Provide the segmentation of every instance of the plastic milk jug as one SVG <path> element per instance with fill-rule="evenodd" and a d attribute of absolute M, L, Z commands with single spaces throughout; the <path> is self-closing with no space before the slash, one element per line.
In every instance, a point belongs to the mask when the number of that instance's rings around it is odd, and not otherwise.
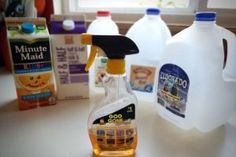
<path fill-rule="evenodd" d="M 127 76 L 131 86 L 137 96 L 139 100 L 143 100 L 151 102 L 155 102 L 156 93 L 155 95 L 156 83 L 156 76 L 157 68 L 156 68 L 165 47 L 166 42 L 171 36 L 170 32 L 165 22 L 161 19 L 160 12 L 159 8 L 150 8 L 146 10 L 146 13 L 143 18 L 134 23 L 128 31 L 126 36 L 132 39 L 136 43 L 139 48 L 140 52 L 138 55 L 127 56 Z"/>
<path fill-rule="evenodd" d="M 217 25 L 215 21 L 216 19 L 216 13 L 212 12 L 198 12 L 195 16 L 195 20 L 192 25 L 179 33 L 169 40 L 165 51 L 159 65 L 160 69 L 158 77 L 157 100 L 158 111 L 161 116 L 178 126 L 185 129 L 190 129 L 194 127 L 203 132 L 207 132 L 212 130 L 225 123 L 235 110 L 236 97 L 235 95 L 236 91 L 235 72 L 236 65 L 235 61 L 236 55 L 235 40 L 235 35 L 229 31 Z M 227 52 L 224 51 L 223 44 L 224 39 L 227 44 Z"/>
<path fill-rule="evenodd" d="M 51 21 L 50 28 L 53 57 L 54 59 L 55 74 L 57 83 L 58 91 L 58 99 L 75 99 L 88 98 L 89 96 L 88 73 L 84 69 L 87 61 L 87 57 L 86 46 L 80 44 L 80 34 L 86 32 L 86 28 L 85 23 L 84 16 L 80 15 L 51 15 Z"/>
<path fill-rule="evenodd" d="M 88 34 L 99 35 L 118 35 L 119 33 L 118 27 L 111 17 L 111 12 L 106 10 L 98 10 L 96 19 L 88 26 L 87 32 Z M 106 57 L 101 49 L 98 49 L 99 52 L 96 57 L 94 63 L 91 67 L 89 73 L 89 85 L 91 90 L 97 93 L 101 93 L 104 92 L 103 86 L 102 84 L 102 80 L 105 74 L 105 69 L 107 61 L 107 57 Z M 88 46 L 88 54 L 90 51 L 90 46 Z"/>

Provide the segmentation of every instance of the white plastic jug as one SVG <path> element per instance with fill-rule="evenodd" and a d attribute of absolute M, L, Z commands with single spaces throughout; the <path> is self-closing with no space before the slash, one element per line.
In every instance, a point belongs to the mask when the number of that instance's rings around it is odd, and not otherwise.
<path fill-rule="evenodd" d="M 119 34 L 119 30 L 118 27 L 111 17 L 111 12 L 107 10 L 98 10 L 97 12 L 97 16 L 95 20 L 91 22 L 92 23 L 88 26 L 87 33 L 97 35 L 117 35 Z M 90 90 L 91 90 L 96 93 L 100 93 L 104 92 L 104 90 L 102 84 L 102 79 L 105 74 L 105 70 L 107 59 L 108 58 L 103 56 L 102 50 L 97 50 L 100 52 L 98 56 L 96 57 L 94 65 L 92 65 L 89 71 L 89 82 Z M 88 48 L 88 53 L 90 53 L 90 45 Z"/>
<path fill-rule="evenodd" d="M 166 42 L 171 36 L 170 32 L 165 22 L 161 19 L 160 12 L 159 8 L 148 8 L 145 15 L 141 19 L 134 23 L 128 31 L 126 36 L 132 39 L 137 45 L 140 51 L 140 53 L 136 55 L 126 57 L 127 63 L 127 76 L 130 83 L 131 87 L 137 96 L 139 100 L 143 100 L 151 102 L 155 102 L 156 76 L 156 67 L 159 61 L 165 47 Z"/>
<path fill-rule="evenodd" d="M 229 31 L 219 26 L 215 23 L 216 13 L 212 12 L 198 12 L 195 16 L 195 22 L 189 27 L 177 34 L 168 41 L 167 46 L 159 66 L 160 70 L 158 75 L 157 104 L 159 114 L 166 119 L 178 126 L 185 129 L 190 129 L 194 127 L 203 132 L 207 132 L 212 130 L 225 123 L 235 110 L 236 102 L 236 82 L 234 81 L 235 77 L 236 51 L 235 43 L 236 43 L 235 35 Z M 227 41 L 228 52 L 224 54 L 223 39 Z"/>

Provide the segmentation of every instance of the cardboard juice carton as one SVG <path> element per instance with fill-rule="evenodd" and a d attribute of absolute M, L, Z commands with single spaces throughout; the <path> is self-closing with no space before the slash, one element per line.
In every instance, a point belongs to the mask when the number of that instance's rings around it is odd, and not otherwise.
<path fill-rule="evenodd" d="M 89 97 L 88 74 L 85 70 L 85 66 L 87 61 L 87 47 L 80 44 L 80 34 L 86 32 L 86 27 L 85 23 L 84 16 L 80 15 L 51 15 L 51 19 L 50 30 L 52 45 L 52 49 L 54 61 L 55 73 L 58 90 L 58 99 L 76 99 L 87 98 Z"/>
<path fill-rule="evenodd" d="M 7 34 L 9 46 L 12 65 L 13 73 L 15 81 L 17 95 L 18 99 L 19 109 L 22 110 L 32 108 L 39 106 L 43 106 L 52 105 L 56 103 L 56 87 L 52 64 L 52 58 L 51 54 L 50 45 L 49 33 L 46 24 L 46 20 L 43 18 L 6 18 Z"/>

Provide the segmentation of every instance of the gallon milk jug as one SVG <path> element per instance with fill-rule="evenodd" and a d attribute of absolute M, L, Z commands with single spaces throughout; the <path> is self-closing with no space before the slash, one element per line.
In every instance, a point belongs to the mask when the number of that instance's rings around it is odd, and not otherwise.
<path fill-rule="evenodd" d="M 158 111 L 161 116 L 182 128 L 186 129 L 190 129 L 194 127 L 203 132 L 208 132 L 225 123 L 235 110 L 235 106 L 236 100 L 235 96 L 236 90 L 236 85 L 235 78 L 228 76 L 235 76 L 235 64 L 236 53 L 235 42 L 235 35 L 227 30 L 217 25 L 215 21 L 216 17 L 216 13 L 212 12 L 198 12 L 195 16 L 195 20 L 191 26 L 177 34 L 167 42 L 167 46 L 159 65 L 160 69 L 158 77 L 157 100 Z M 225 40 L 227 44 L 227 52 L 224 51 L 223 40 Z"/>
<path fill-rule="evenodd" d="M 159 61 L 165 47 L 166 42 L 171 36 L 169 29 L 161 18 L 160 14 L 160 10 L 157 8 L 148 8 L 144 17 L 137 21 L 127 32 L 126 36 L 132 39 L 137 45 L 140 51 L 139 55 L 127 56 L 127 76 L 130 83 L 131 87 L 137 96 L 139 100 L 143 100 L 151 102 L 155 102 L 156 92 L 154 91 L 156 88 L 156 67 Z"/>
<path fill-rule="evenodd" d="M 97 12 L 97 16 L 95 20 L 90 24 L 87 30 L 88 35 L 89 34 L 98 35 L 118 35 L 119 33 L 118 27 L 111 17 L 111 12 L 106 10 L 100 10 L 98 11 Z M 96 58 L 95 57 L 95 61 L 94 65 L 92 65 L 89 71 L 89 81 L 90 91 L 97 92 L 95 93 L 100 93 L 104 92 L 104 90 L 102 84 L 102 78 L 104 77 L 105 73 L 105 69 L 107 61 L 107 57 L 103 57 L 105 56 L 102 51 L 103 50 L 98 49 L 99 52 Z M 88 53 L 90 53 L 90 46 L 88 49 Z"/>

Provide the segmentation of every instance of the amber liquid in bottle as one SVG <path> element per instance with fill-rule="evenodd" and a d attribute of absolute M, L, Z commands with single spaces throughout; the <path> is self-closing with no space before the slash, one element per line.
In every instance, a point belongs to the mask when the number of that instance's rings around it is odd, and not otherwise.
<path fill-rule="evenodd" d="M 127 136 L 123 137 L 125 138 L 120 138 L 116 136 L 114 137 L 116 138 L 111 138 L 107 136 L 103 138 L 99 137 L 97 137 L 92 129 L 90 129 L 89 132 L 90 139 L 92 144 L 93 148 L 94 157 L 109 157 L 113 156 L 118 157 L 132 157 L 134 156 L 137 144 L 137 131 L 135 128 L 133 135 L 129 137 Z"/>
<path fill-rule="evenodd" d="M 130 157 L 134 156 L 137 144 L 137 129 L 135 121 L 135 113 L 137 101 L 136 97 L 133 94 L 128 84 L 127 84 L 125 75 L 115 75 L 106 76 L 104 86 L 106 90 L 106 96 L 103 102 L 99 105 L 91 112 L 88 123 L 88 130 L 91 143 L 92 143 L 94 156 L 97 157 Z"/>

